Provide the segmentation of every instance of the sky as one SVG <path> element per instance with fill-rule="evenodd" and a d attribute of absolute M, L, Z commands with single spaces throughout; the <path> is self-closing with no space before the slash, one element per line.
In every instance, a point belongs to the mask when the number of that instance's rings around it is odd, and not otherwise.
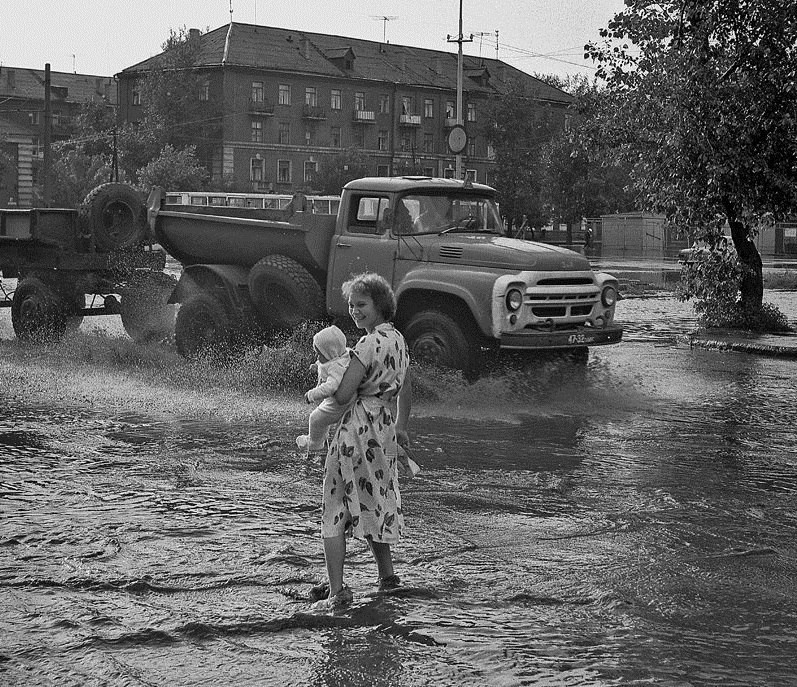
<path fill-rule="evenodd" d="M 233 21 L 358 38 L 446 51 L 457 53 L 456 39 L 461 1 L 464 38 L 474 37 L 472 42 L 462 44 L 464 54 L 497 58 L 528 73 L 594 75 L 594 66 L 583 59 L 583 44 L 595 38 L 615 13 L 623 10 L 624 0 L 349 0 L 294 0 L 290 3 L 273 0 L 147 0 L 0 0 L 0 66 L 42 69 L 49 62 L 53 71 L 111 76 L 160 52 L 171 30 L 196 27 L 204 32 L 228 24 L 232 13 Z"/>

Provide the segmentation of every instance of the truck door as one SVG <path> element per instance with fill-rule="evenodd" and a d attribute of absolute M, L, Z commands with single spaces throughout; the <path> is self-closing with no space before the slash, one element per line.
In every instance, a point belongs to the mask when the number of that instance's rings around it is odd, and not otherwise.
<path fill-rule="evenodd" d="M 386 195 L 363 192 L 353 192 L 346 200 L 345 224 L 334 237 L 332 245 L 331 258 L 332 263 L 327 287 L 329 311 L 335 315 L 346 315 L 348 308 L 340 292 L 341 284 L 353 276 L 365 272 L 375 272 L 386 278 L 392 285 L 395 260 L 396 241 L 390 235 L 388 224 L 390 198 Z"/>

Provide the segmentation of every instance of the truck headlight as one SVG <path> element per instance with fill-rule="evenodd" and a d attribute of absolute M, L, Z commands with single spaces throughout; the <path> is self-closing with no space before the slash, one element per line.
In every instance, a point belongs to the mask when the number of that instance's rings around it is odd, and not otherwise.
<path fill-rule="evenodd" d="M 511 312 L 514 312 L 520 309 L 523 303 L 523 294 L 519 289 L 513 288 L 507 292 L 505 300 L 507 309 Z"/>
<path fill-rule="evenodd" d="M 601 296 L 601 301 L 605 307 L 610 307 L 614 306 L 617 301 L 617 291 L 615 287 L 611 286 L 606 286 L 603 290 Z"/>

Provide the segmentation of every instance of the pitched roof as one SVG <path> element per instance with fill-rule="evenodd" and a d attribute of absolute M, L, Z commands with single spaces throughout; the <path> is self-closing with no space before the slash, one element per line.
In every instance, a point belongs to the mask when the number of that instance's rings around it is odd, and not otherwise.
<path fill-rule="evenodd" d="M 226 66 L 251 67 L 279 71 L 395 83 L 408 86 L 437 88 L 454 91 L 457 85 L 457 54 L 448 52 L 317 33 L 239 23 L 230 23 L 202 35 L 197 66 L 211 67 Z M 507 91 L 511 80 L 523 81 L 537 98 L 568 104 L 573 98 L 563 91 L 496 59 L 463 55 L 463 70 L 478 78 L 487 73 L 490 84 L 485 88 L 475 81 L 466 78 L 464 89 L 502 93 Z M 122 73 L 144 71 L 157 66 L 161 59 L 162 53 L 125 69 Z M 354 58 L 351 69 L 345 69 L 345 56 L 350 50 Z"/>
<path fill-rule="evenodd" d="M 60 100 L 73 103 L 79 103 L 97 99 L 106 98 L 115 105 L 117 99 L 117 89 L 113 77 L 59 72 L 50 72 L 51 96 L 54 101 Z M 36 100 L 44 100 L 45 70 L 40 70 L 2 65 L 0 69 L 0 96 Z"/>

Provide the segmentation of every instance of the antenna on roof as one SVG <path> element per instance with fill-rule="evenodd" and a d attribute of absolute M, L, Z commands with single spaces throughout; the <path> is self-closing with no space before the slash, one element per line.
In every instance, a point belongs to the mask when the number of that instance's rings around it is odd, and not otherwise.
<path fill-rule="evenodd" d="M 234 1 L 230 0 L 229 3 L 230 22 L 232 23 L 233 21 L 233 2 Z"/>
<path fill-rule="evenodd" d="M 386 43 L 386 26 L 388 21 L 396 20 L 400 17 L 397 16 L 373 15 L 370 17 L 375 20 L 383 21 L 383 43 Z"/>

